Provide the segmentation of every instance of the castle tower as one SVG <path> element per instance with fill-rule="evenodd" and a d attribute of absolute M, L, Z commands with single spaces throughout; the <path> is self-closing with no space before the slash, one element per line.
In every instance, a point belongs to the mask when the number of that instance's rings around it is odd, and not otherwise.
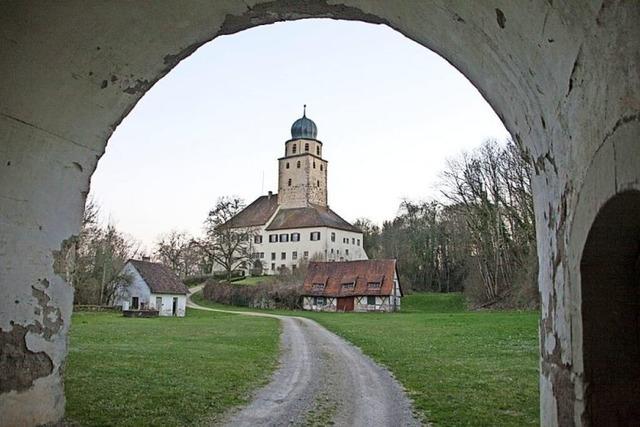
<path fill-rule="evenodd" d="M 307 207 L 311 204 L 327 207 L 327 161 L 322 158 L 322 142 L 317 139 L 317 127 L 315 123 L 306 117 L 306 106 L 305 104 L 302 118 L 295 121 L 291 128 L 291 139 L 285 142 L 285 155 L 279 159 L 278 204 L 285 208 Z"/>

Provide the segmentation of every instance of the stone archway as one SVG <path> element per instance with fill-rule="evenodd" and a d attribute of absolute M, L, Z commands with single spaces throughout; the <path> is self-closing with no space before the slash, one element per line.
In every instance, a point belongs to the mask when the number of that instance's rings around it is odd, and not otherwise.
<path fill-rule="evenodd" d="M 586 388 L 586 410 L 585 417 L 589 425 L 624 425 L 640 418 L 640 321 L 640 191 L 626 191 L 615 196 L 606 203 L 598 213 L 589 233 L 581 260 L 581 277 L 584 377 Z"/>
<path fill-rule="evenodd" d="M 467 76 L 497 112 L 535 168 L 534 185 L 542 309 L 541 336 L 541 412 L 543 425 L 582 424 L 584 410 L 582 370 L 579 258 L 589 228 L 575 218 L 582 208 L 590 215 L 621 189 L 640 188 L 640 151 L 637 144 L 619 142 L 623 133 L 637 142 L 640 131 L 640 6 L 637 2 L 572 0 L 560 4 L 546 0 L 523 2 L 452 2 L 445 0 L 414 2 L 354 0 L 267 0 L 172 3 L 69 2 L 13 2 L 4 4 L 0 20 L 0 279 L 0 413 L 4 424 L 34 425 L 60 420 L 64 411 L 62 380 L 73 290 L 66 281 L 73 262 L 74 235 L 78 232 L 91 176 L 113 130 L 153 84 L 198 47 L 217 36 L 276 21 L 320 17 L 383 23 L 440 54 Z"/>

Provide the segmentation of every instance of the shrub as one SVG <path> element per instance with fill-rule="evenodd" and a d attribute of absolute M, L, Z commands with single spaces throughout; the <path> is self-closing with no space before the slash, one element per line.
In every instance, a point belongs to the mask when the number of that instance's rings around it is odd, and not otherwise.
<path fill-rule="evenodd" d="M 302 306 L 302 285 L 300 282 L 296 284 L 278 283 L 268 283 L 251 286 L 242 285 L 218 281 L 214 279 L 209 279 L 206 284 L 203 290 L 204 299 L 223 304 L 266 309 L 300 309 Z"/>

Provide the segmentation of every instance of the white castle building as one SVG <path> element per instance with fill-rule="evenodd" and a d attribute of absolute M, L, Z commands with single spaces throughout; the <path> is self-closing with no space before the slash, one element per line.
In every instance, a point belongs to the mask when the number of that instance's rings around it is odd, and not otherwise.
<path fill-rule="evenodd" d="M 224 225 L 233 228 L 253 228 L 251 247 L 254 260 L 259 260 L 265 274 L 276 274 L 284 267 L 294 271 L 302 260 L 345 261 L 369 259 L 363 248 L 363 233 L 330 209 L 327 202 L 327 184 L 328 162 L 322 156 L 323 143 L 317 138 L 317 125 L 306 116 L 306 105 L 303 117 L 295 121 L 291 128 L 291 139 L 285 142 L 285 152 L 283 157 L 279 158 L 278 194 L 269 193 L 258 198 Z"/>

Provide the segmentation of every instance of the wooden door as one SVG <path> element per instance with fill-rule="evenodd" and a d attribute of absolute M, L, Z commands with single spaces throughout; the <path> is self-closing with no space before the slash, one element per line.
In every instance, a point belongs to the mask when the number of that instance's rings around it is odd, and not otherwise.
<path fill-rule="evenodd" d="M 354 309 L 354 297 L 343 297 L 341 298 L 337 298 L 337 310 L 340 311 L 353 311 Z"/>

